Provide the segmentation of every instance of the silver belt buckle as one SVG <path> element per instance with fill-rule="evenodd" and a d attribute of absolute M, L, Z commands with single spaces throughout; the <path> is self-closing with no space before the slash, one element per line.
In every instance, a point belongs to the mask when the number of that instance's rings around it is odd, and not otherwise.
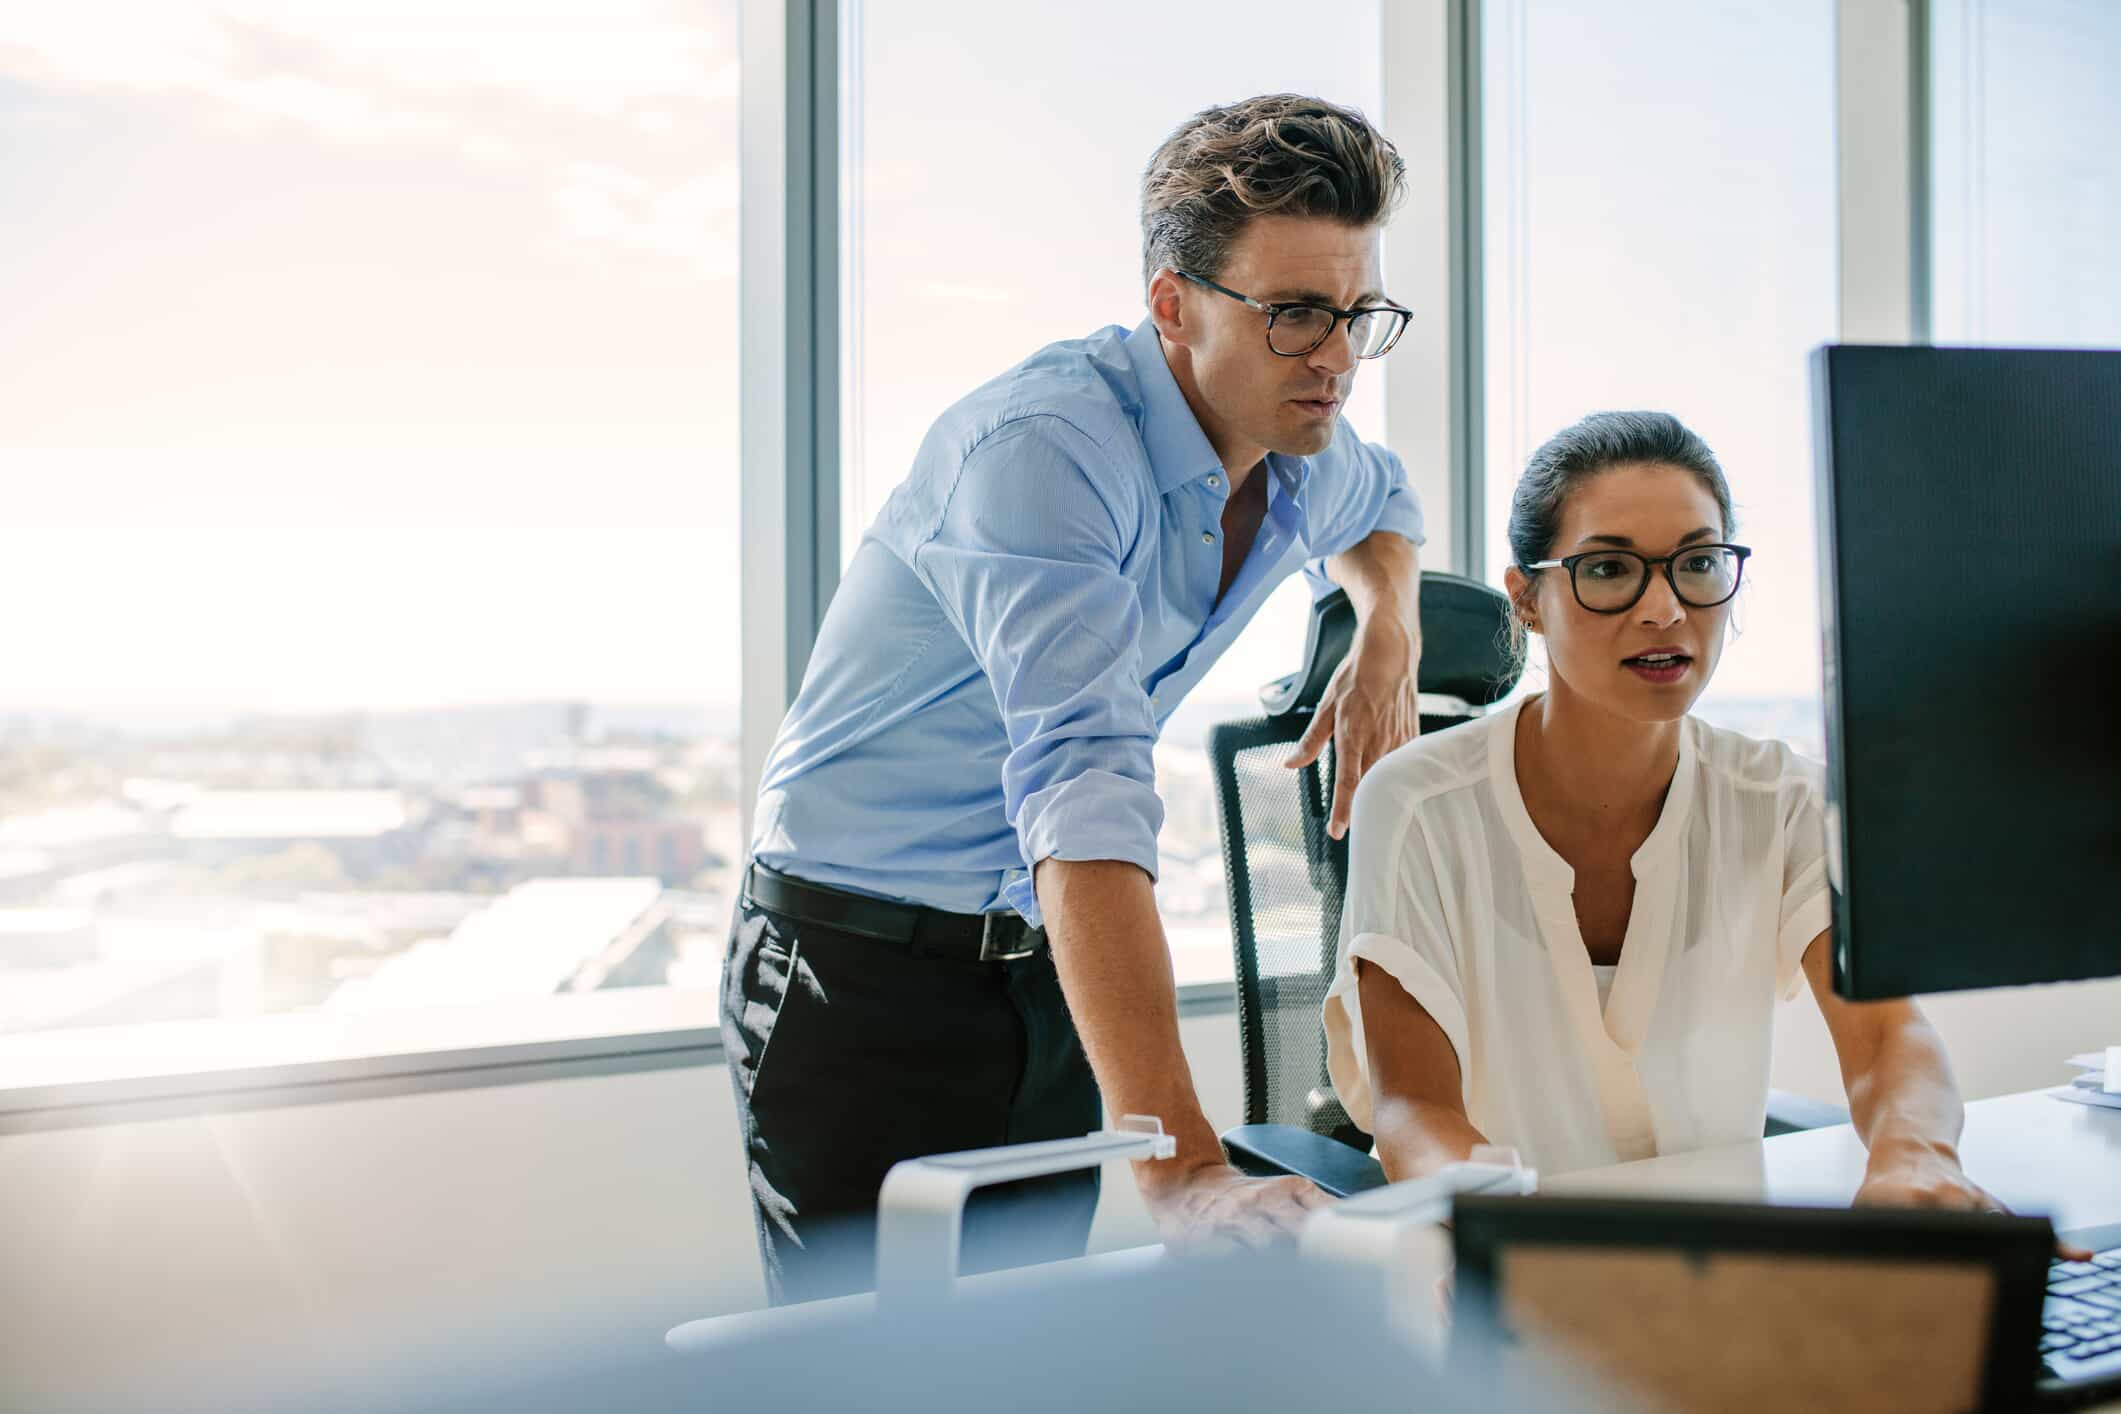
<path fill-rule="evenodd" d="M 1037 951 L 1036 946 L 1030 940 L 1032 932 L 1016 914 L 1003 912 L 984 914 L 979 958 L 982 962 L 1015 960 L 1031 956 Z M 1015 921 L 1020 930 L 1018 944 L 1006 947 L 998 935 L 997 924 L 1006 924 Z"/>

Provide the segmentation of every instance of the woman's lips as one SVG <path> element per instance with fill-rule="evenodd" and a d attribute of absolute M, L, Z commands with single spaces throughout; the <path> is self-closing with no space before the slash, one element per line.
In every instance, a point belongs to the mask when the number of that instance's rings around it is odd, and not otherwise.
<path fill-rule="evenodd" d="M 1666 650 L 1629 658 L 1622 661 L 1622 666 L 1646 681 L 1656 684 L 1676 683 L 1685 677 L 1693 665 L 1691 656 L 1678 652 Z"/>

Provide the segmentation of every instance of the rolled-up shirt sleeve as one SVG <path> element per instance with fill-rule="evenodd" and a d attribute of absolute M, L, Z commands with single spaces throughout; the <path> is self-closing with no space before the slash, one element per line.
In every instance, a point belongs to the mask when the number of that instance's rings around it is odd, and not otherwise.
<path fill-rule="evenodd" d="M 963 637 L 993 689 L 1010 745 L 1003 769 L 1004 807 L 1029 870 L 1045 859 L 1125 861 L 1155 876 L 1163 807 L 1153 784 L 1154 711 L 1140 680 L 1140 599 L 1122 568 L 1145 511 L 1114 484 L 1100 484 L 1098 444 L 1063 419 L 1042 415 L 1007 422 L 968 452 L 933 531 L 915 550 L 911 565 Z M 1007 901 L 1035 925 L 1043 921 L 1029 879 L 1007 889 Z"/>
<path fill-rule="evenodd" d="M 1356 963 L 1364 960 L 1385 971 L 1437 1023 L 1458 1057 L 1463 1101 L 1471 1108 L 1473 1061 L 1463 973 L 1445 915 L 1435 860 L 1416 809 L 1403 799 L 1388 771 L 1372 771 L 1357 788 L 1351 820 L 1349 865 L 1338 966 L 1323 1009 L 1329 1079 L 1342 1106 L 1359 1127 L 1369 1131 L 1373 1123 L 1374 1093 Z"/>
<path fill-rule="evenodd" d="M 1378 530 L 1393 532 L 1419 546 L 1426 540 L 1423 513 L 1399 456 L 1382 447 L 1363 442 L 1344 426 L 1328 456 L 1331 464 L 1314 472 L 1308 515 L 1309 550 L 1319 559 L 1345 552 Z"/>
<path fill-rule="evenodd" d="M 1350 549 L 1378 531 L 1392 532 L 1419 546 L 1425 542 L 1425 523 L 1419 500 L 1396 453 L 1361 441 L 1344 424 L 1330 455 L 1334 463 L 1323 476 L 1315 473 L 1307 518 L 1310 559 L 1304 570 L 1315 600 L 1336 587 L 1325 571 L 1324 559 Z"/>

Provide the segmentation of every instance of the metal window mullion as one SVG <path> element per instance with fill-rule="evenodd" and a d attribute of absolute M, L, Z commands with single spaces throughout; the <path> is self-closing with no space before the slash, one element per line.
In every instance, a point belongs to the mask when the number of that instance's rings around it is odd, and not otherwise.
<path fill-rule="evenodd" d="M 1930 36 L 1930 0 L 1838 0 L 1836 14 L 1838 277 L 1841 341 L 1864 343 L 1926 343 L 1932 338 Z"/>
<path fill-rule="evenodd" d="M 1908 8 L 1907 56 L 1908 88 L 1906 161 L 1910 189 L 1907 238 L 1909 261 L 1910 342 L 1928 344 L 1934 339 L 1933 302 L 1933 203 L 1931 0 L 1906 0 Z"/>
<path fill-rule="evenodd" d="M 839 568 L 838 0 L 744 0 L 741 19 L 740 518 L 742 531 L 741 798 L 748 838 L 751 803 L 775 732 L 798 688 Z"/>
<path fill-rule="evenodd" d="M 1482 367 L 1480 324 L 1479 0 L 1394 0 L 1380 7 L 1385 127 L 1407 164 L 1408 201 L 1386 240 L 1387 288 L 1416 309 L 1416 321 L 1384 364 L 1387 432 L 1423 502 L 1429 538 L 1424 565 L 1480 574 Z"/>
<path fill-rule="evenodd" d="M 1458 530 L 1465 548 L 1458 559 L 1464 573 L 1479 580 L 1486 577 L 1485 406 L 1485 212 L 1483 196 L 1481 0 L 1452 0 L 1450 42 L 1455 68 L 1450 89 L 1454 207 L 1449 214 L 1453 234 L 1452 279 L 1455 292 L 1453 335 L 1456 415 L 1453 442 L 1456 493 L 1461 507 Z"/>
<path fill-rule="evenodd" d="M 795 662 L 788 690 L 792 699 L 840 575 L 841 266 L 840 156 L 841 36 L 839 0 L 811 0 L 808 104 L 810 115 L 807 172 L 809 184 L 808 262 L 810 334 L 807 344 L 810 381 L 805 398 L 810 426 L 808 468 L 810 521 L 798 531 L 807 535 L 808 581 L 799 641 L 790 643 Z"/>

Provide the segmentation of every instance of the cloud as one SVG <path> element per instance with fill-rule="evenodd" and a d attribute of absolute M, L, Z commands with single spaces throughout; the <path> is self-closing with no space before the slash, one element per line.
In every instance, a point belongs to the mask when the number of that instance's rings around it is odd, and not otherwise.
<path fill-rule="evenodd" d="M 1022 303 L 1021 291 L 991 286 L 960 282 L 928 281 L 917 285 L 917 294 L 950 301 L 997 305 Z"/>
<path fill-rule="evenodd" d="M 126 96 L 170 103 L 235 129 L 292 128 L 332 143 L 401 146 L 486 167 L 522 171 L 546 188 L 560 229 L 573 239 L 634 253 L 656 253 L 713 274 L 731 263 L 736 176 L 733 160 L 737 86 L 733 1 L 719 6 L 661 0 L 510 0 L 453 0 L 446 4 L 370 0 L 0 0 L 0 75 L 36 90 Z"/>
<path fill-rule="evenodd" d="M 735 274 L 735 227 L 739 176 L 733 163 L 676 184 L 654 184 L 621 167 L 580 167 L 552 193 L 554 204 L 568 233 L 582 239 L 686 260 L 703 276 L 727 276 Z"/>

